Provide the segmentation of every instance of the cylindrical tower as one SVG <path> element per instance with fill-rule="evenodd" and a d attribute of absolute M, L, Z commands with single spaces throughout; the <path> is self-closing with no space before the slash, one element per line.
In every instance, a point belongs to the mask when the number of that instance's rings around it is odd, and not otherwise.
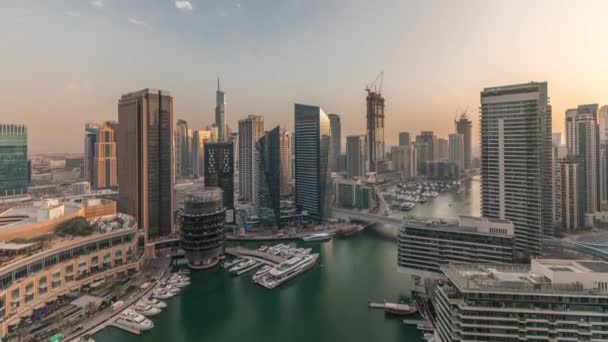
<path fill-rule="evenodd" d="M 218 188 L 208 188 L 198 193 L 188 196 L 183 206 L 179 211 L 180 235 L 180 248 L 185 251 L 189 267 L 197 269 L 209 268 L 217 264 L 222 250 L 225 239 L 224 229 L 225 215 L 225 209 L 222 205 L 222 190 Z"/>

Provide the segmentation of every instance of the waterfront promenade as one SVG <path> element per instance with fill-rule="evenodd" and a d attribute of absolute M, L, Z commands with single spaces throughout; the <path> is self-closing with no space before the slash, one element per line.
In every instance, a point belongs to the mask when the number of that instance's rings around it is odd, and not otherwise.
<path fill-rule="evenodd" d="M 149 279 L 155 279 L 149 282 L 149 286 L 142 291 L 130 294 L 125 298 L 121 299 L 125 304 L 114 312 L 111 306 L 99 312 L 90 318 L 83 324 L 83 328 L 75 332 L 66 334 L 65 339 L 67 341 L 79 342 L 81 337 L 88 335 L 93 335 L 102 330 L 108 326 L 112 325 L 113 321 L 125 310 L 150 293 L 156 287 L 158 283 L 169 275 L 170 267 L 169 260 L 161 257 L 149 264 L 147 269 L 143 271 L 141 276 L 137 278 L 132 284 L 138 288 Z"/>

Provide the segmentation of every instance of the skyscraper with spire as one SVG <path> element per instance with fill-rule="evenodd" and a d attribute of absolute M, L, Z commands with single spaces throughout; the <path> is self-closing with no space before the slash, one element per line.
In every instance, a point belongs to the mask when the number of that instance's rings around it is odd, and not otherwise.
<path fill-rule="evenodd" d="M 220 80 L 218 76 L 218 88 L 216 94 L 215 122 L 217 129 L 218 133 L 217 140 L 220 142 L 226 141 L 225 138 L 226 131 L 225 116 L 225 110 L 226 106 L 225 97 L 225 92 L 221 90 L 220 85 Z"/>

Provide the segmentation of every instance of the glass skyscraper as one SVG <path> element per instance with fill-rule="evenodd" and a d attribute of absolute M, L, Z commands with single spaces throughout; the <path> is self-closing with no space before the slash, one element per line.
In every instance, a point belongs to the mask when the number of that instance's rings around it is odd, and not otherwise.
<path fill-rule="evenodd" d="M 7 124 L 0 124 L 0 197 L 26 194 L 28 189 L 28 166 L 27 143 L 27 129 L 25 125 Z"/>
<path fill-rule="evenodd" d="M 328 159 L 330 139 L 330 122 L 326 113 L 319 107 L 300 104 L 295 104 L 295 175 L 296 191 L 295 198 L 297 207 L 308 212 L 313 219 L 322 219 L 328 211 L 330 193 Z"/>
<path fill-rule="evenodd" d="M 145 89 L 139 91 L 123 95 L 118 103 L 119 132 L 120 142 L 119 147 L 118 172 L 119 189 L 118 206 L 120 211 L 136 217 L 139 225 L 144 230 L 146 242 L 172 233 L 174 220 L 173 197 L 174 174 L 173 163 L 173 99 L 169 92 L 156 89 Z"/>
<path fill-rule="evenodd" d="M 255 158 L 256 170 L 256 180 L 257 199 L 255 202 L 258 215 L 264 224 L 263 226 L 272 227 L 280 225 L 280 209 L 281 181 L 282 177 L 280 164 L 281 160 L 281 133 L 279 125 L 260 138 L 256 144 Z"/>

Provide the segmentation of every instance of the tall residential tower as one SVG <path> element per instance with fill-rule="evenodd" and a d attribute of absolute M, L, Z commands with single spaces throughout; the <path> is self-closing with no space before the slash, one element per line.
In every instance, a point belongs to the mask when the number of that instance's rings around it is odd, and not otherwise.
<path fill-rule="evenodd" d="M 220 80 L 218 76 L 218 88 L 216 92 L 216 97 L 215 120 L 215 124 L 217 128 L 218 132 L 217 141 L 221 142 L 225 141 L 226 127 L 225 119 L 226 103 L 225 96 L 225 92 L 221 90 L 220 85 Z"/>
<path fill-rule="evenodd" d="M 514 223 L 516 247 L 521 256 L 542 254 L 543 230 L 550 230 L 552 226 L 553 209 L 552 172 L 551 108 L 548 97 L 547 82 L 531 83 L 485 88 L 481 93 L 481 113 L 480 117 L 481 137 L 482 215 L 488 218 L 506 219 Z"/>

